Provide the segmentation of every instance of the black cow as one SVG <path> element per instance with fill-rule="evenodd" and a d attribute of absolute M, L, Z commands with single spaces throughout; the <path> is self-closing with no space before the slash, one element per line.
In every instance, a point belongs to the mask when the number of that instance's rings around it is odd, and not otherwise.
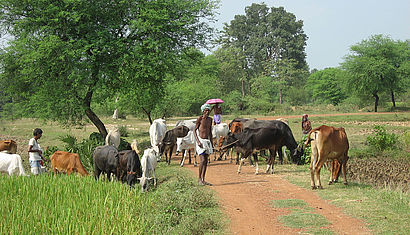
<path fill-rule="evenodd" d="M 120 152 L 119 153 L 119 165 L 117 170 L 117 174 L 119 178 L 122 182 L 123 183 L 127 182 L 130 187 L 136 183 L 137 183 L 137 178 L 141 177 L 142 176 L 142 172 L 140 160 L 138 154 L 133 150 L 125 150 Z"/>
<path fill-rule="evenodd" d="M 173 129 L 166 132 L 164 137 L 160 145 L 159 146 L 159 153 L 161 157 L 165 151 L 165 153 L 166 161 L 169 166 L 171 159 L 172 153 L 177 141 L 177 138 L 181 138 L 186 136 L 189 132 L 189 128 L 185 126 L 178 126 Z"/>
<path fill-rule="evenodd" d="M 118 177 L 117 172 L 117 168 L 119 164 L 119 154 L 117 149 L 114 146 L 110 146 L 106 145 L 108 146 L 97 146 L 93 153 L 94 167 L 94 173 L 95 179 L 98 179 L 100 175 L 102 172 L 107 174 L 107 177 L 109 181 L 110 179 L 111 173 Z"/>
<path fill-rule="evenodd" d="M 293 163 L 299 163 L 301 156 L 303 153 L 302 148 L 298 146 L 288 125 L 280 121 L 273 120 L 271 121 L 264 121 L 264 127 L 257 128 L 256 126 L 246 128 L 240 133 L 235 134 L 229 133 L 223 148 L 231 146 L 235 146 L 240 153 L 242 153 L 241 160 L 238 169 L 238 173 L 240 173 L 242 162 L 255 151 L 262 150 L 270 150 L 270 156 L 268 159 L 268 166 L 266 171 L 267 173 L 272 166 L 271 173 L 273 173 L 273 166 L 276 154 L 276 151 L 284 146 L 291 150 L 291 155 Z M 256 173 L 258 173 L 258 164 L 256 163 Z M 256 157 L 255 161 L 257 161 Z"/>

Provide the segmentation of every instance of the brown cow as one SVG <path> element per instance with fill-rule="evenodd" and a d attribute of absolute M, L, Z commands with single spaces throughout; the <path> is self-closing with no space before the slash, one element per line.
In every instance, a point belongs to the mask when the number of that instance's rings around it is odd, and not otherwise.
<path fill-rule="evenodd" d="M 7 151 L 7 152 L 12 154 L 16 154 L 17 150 L 17 143 L 13 140 L 0 140 L 0 152 L 3 151 Z"/>
<path fill-rule="evenodd" d="M 79 154 L 75 153 L 71 153 L 62 151 L 56 151 L 50 158 L 52 166 L 54 173 L 60 172 L 64 172 L 68 175 L 72 173 L 73 172 L 77 172 L 81 174 L 83 176 L 87 176 L 89 175 L 87 171 L 84 168 L 80 160 Z"/>
<path fill-rule="evenodd" d="M 311 183 L 312 189 L 322 188 L 320 180 L 320 172 L 322 165 L 328 161 L 332 161 L 337 160 L 341 165 L 342 172 L 344 176 L 344 184 L 347 185 L 346 172 L 346 166 L 348 159 L 348 153 L 349 145 L 347 137 L 344 128 L 337 128 L 323 125 L 310 131 L 307 136 L 308 137 L 305 143 L 306 145 L 311 144 L 311 162 L 310 166 L 311 174 Z M 330 182 L 329 183 L 333 182 L 333 174 L 331 174 Z M 315 180 L 316 175 L 317 185 L 316 187 Z"/>

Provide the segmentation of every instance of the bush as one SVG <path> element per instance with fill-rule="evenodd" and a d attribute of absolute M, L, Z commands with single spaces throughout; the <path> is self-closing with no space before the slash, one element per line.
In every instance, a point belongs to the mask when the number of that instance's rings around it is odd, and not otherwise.
<path fill-rule="evenodd" d="M 374 128 L 372 135 L 368 136 L 367 138 L 367 142 L 370 147 L 375 149 L 379 151 L 382 151 L 390 149 L 395 149 L 397 148 L 396 144 L 398 141 L 398 136 L 393 133 L 390 134 L 386 132 L 386 130 L 383 126 L 377 125 Z"/>
<path fill-rule="evenodd" d="M 303 155 L 301 157 L 301 163 L 306 164 L 310 164 L 311 158 L 311 147 L 310 143 L 308 146 L 305 146 L 304 145 L 305 141 L 306 143 L 307 135 L 303 135 L 302 139 L 300 140 L 298 144 L 301 146 L 304 146 L 304 148 Z"/>
<path fill-rule="evenodd" d="M 126 126 L 122 125 L 124 126 L 119 126 L 119 129 L 118 127 L 120 134 L 120 136 L 124 137 L 128 137 L 129 136 L 129 132 Z"/>

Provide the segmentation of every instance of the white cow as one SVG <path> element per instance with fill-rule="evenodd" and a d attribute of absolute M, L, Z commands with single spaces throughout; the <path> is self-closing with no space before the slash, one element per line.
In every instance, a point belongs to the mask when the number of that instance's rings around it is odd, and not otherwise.
<path fill-rule="evenodd" d="M 144 153 L 141 159 L 140 159 L 142 171 L 142 176 L 139 178 L 142 192 L 148 190 L 148 181 L 152 179 L 153 179 L 155 187 L 157 183 L 155 170 L 157 165 L 158 156 L 158 152 L 155 151 L 154 148 L 149 148 L 145 150 L 144 149 Z"/>
<path fill-rule="evenodd" d="M 9 174 L 9 175 L 13 175 L 14 174 L 18 176 L 27 176 L 23 167 L 22 162 L 20 155 L 16 154 L 12 154 L 1 152 L 0 153 L 0 172 L 5 172 Z"/>
<path fill-rule="evenodd" d="M 176 127 L 179 126 L 183 125 L 188 127 L 190 131 L 193 131 L 195 129 L 196 121 L 198 119 L 190 119 L 188 120 L 183 120 L 177 121 L 176 126 Z"/>
<path fill-rule="evenodd" d="M 214 125 L 212 128 L 212 136 L 214 140 L 214 147 L 218 146 L 220 143 L 219 144 L 220 137 L 225 137 L 228 135 L 229 131 L 229 129 L 228 124 L 224 123 L 219 123 L 221 124 Z M 216 152 L 214 152 L 214 161 L 216 158 Z"/>
<path fill-rule="evenodd" d="M 163 119 L 155 119 L 151 125 L 149 129 L 150 139 L 151 145 L 158 153 L 159 151 L 158 145 L 159 147 L 159 145 L 162 141 L 165 135 L 167 129 L 166 125 L 166 121 Z"/>
<path fill-rule="evenodd" d="M 115 146 L 118 150 L 118 148 L 120 144 L 120 132 L 118 128 L 113 128 L 115 129 L 110 130 L 107 135 L 105 140 L 105 144 Z"/>
<path fill-rule="evenodd" d="M 194 152 L 194 166 L 197 166 L 196 156 L 195 147 L 196 146 L 194 134 L 192 130 L 190 130 L 186 136 L 182 138 L 177 138 L 177 148 L 176 152 L 178 155 L 178 153 L 183 151 L 183 156 L 181 160 L 180 166 L 183 167 L 187 152 L 189 152 L 189 164 L 191 164 L 191 151 L 193 148 Z"/>

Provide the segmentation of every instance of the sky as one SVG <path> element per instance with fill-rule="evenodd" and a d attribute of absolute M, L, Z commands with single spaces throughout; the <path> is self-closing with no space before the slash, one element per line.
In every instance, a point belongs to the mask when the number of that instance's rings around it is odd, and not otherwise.
<path fill-rule="evenodd" d="M 410 0 L 404 0 L 323 0 L 265 0 L 264 3 L 269 7 L 284 7 L 286 11 L 294 14 L 298 20 L 302 20 L 304 23 L 303 29 L 308 38 L 306 47 L 307 61 L 310 69 L 322 69 L 330 67 L 337 67 L 344 59 L 349 52 L 350 47 L 375 34 L 382 34 L 390 37 L 394 40 L 405 40 L 410 39 Z M 222 31 L 223 23 L 229 23 L 233 20 L 235 15 L 245 15 L 245 7 L 249 6 L 253 3 L 260 3 L 263 1 L 247 0 L 222 0 L 220 5 L 218 21 L 215 26 Z"/>

